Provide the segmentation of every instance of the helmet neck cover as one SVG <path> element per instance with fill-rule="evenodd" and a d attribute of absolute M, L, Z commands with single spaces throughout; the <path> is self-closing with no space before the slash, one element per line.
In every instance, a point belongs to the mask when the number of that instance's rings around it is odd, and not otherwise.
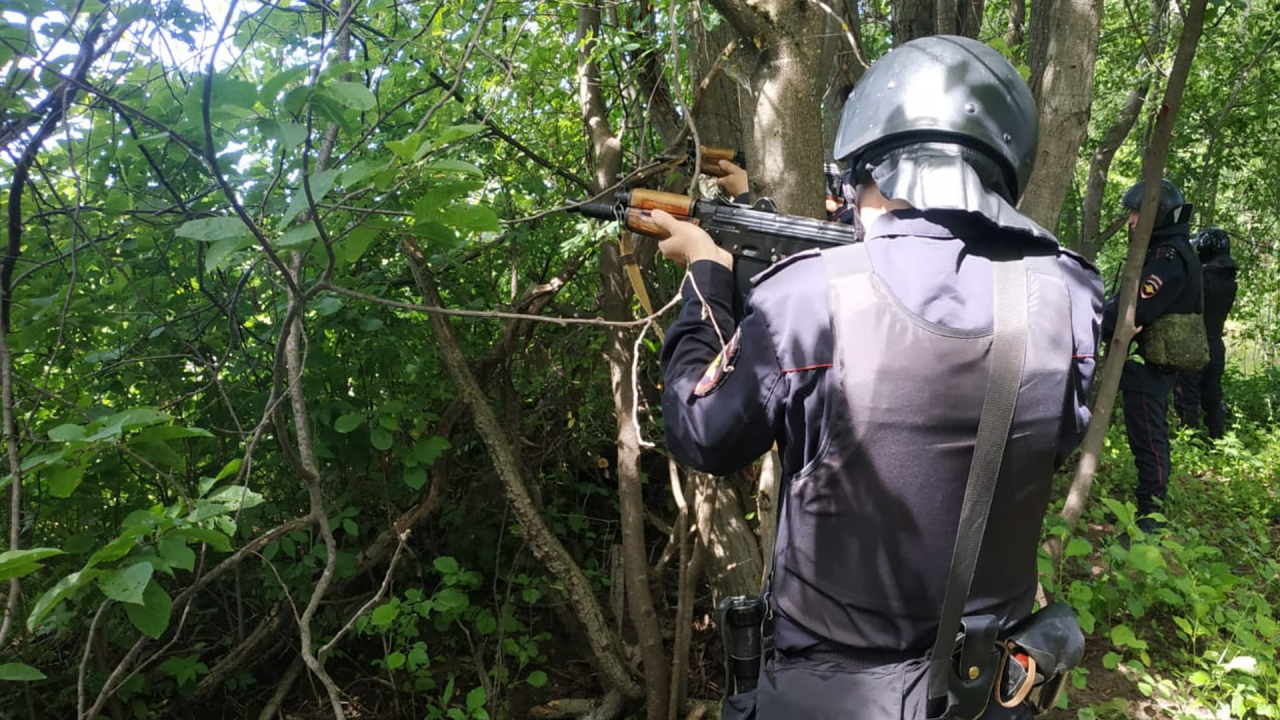
<path fill-rule="evenodd" d="M 999 227 L 1057 242 L 1053 234 L 1017 211 L 1011 203 L 1004 169 L 983 152 L 955 142 L 926 142 L 892 147 L 852 169 L 854 181 L 859 185 L 871 179 L 885 197 L 904 201 L 918 209 L 952 209 L 977 213 Z"/>

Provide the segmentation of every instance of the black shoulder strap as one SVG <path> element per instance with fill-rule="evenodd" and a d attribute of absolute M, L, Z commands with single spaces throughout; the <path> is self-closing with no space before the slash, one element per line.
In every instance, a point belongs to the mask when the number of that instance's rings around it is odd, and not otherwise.
<path fill-rule="evenodd" d="M 1028 290 L 1027 267 L 1019 247 L 1012 258 L 993 259 L 994 329 L 990 371 L 977 432 L 974 454 L 967 481 L 936 641 L 933 648 L 930 668 L 928 697 L 931 701 L 947 697 L 951 661 L 965 605 L 968 597 L 1015 408 L 1024 368 L 1028 335 Z"/>
<path fill-rule="evenodd" d="M 1190 247 L 1179 244 L 1175 248 L 1184 263 L 1188 278 L 1194 278 L 1197 289 L 1197 304 L 1195 312 L 1200 315 L 1204 313 L 1204 285 L 1201 265 L 1197 256 L 1191 252 Z"/>

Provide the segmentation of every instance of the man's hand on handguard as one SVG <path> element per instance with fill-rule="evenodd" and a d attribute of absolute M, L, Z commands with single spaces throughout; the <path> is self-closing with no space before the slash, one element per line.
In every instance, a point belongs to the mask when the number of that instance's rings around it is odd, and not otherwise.
<path fill-rule="evenodd" d="M 719 160 L 718 166 L 725 175 L 715 180 L 730 198 L 736 198 L 748 192 L 749 188 L 748 174 L 745 169 L 728 160 Z"/>
<path fill-rule="evenodd" d="M 668 260 L 686 266 L 701 260 L 710 260 L 730 269 L 733 265 L 732 255 L 727 251 L 717 246 L 706 232 L 697 226 L 687 222 L 679 221 L 663 210 L 653 210 L 651 216 L 653 223 L 669 234 L 667 238 L 659 242 L 659 249 Z"/>

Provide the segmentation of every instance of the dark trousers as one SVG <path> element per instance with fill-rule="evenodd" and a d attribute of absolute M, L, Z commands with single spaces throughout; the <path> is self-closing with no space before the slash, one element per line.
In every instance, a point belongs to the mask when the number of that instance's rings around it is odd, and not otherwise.
<path fill-rule="evenodd" d="M 1126 389 L 1121 396 L 1127 437 L 1134 459 L 1138 475 L 1136 494 L 1138 510 L 1140 515 L 1156 511 L 1166 496 L 1171 469 L 1170 450 L 1166 415 L 1168 411 L 1168 393 L 1156 394 Z"/>
<path fill-rule="evenodd" d="M 1222 338 L 1209 337 L 1210 363 L 1199 373 L 1179 373 L 1175 389 L 1176 405 L 1181 422 L 1187 427 L 1199 427 L 1200 411 L 1204 410 L 1206 427 L 1211 438 L 1220 438 L 1224 435 L 1225 411 L 1221 381 L 1225 366 L 1225 346 Z"/>

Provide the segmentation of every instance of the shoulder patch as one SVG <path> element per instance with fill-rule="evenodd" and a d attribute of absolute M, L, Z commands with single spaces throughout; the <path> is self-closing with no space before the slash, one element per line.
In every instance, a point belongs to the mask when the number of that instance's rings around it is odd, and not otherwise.
<path fill-rule="evenodd" d="M 716 355 L 706 369 L 693 390 L 693 397 L 698 398 L 707 396 L 716 391 L 734 370 L 734 365 L 740 346 L 740 329 L 734 333 L 720 353 Z"/>
<path fill-rule="evenodd" d="M 1166 244 L 1157 247 L 1154 256 L 1155 258 L 1164 259 L 1172 259 L 1178 255 L 1176 248 Z"/>
<path fill-rule="evenodd" d="M 1162 286 L 1162 281 L 1160 277 L 1153 273 L 1144 278 L 1140 285 L 1139 290 L 1140 297 L 1144 299 L 1149 299 L 1155 296 L 1160 290 Z"/>
<path fill-rule="evenodd" d="M 775 275 L 783 269 L 806 259 L 820 257 L 821 251 L 817 249 L 811 249 L 787 257 L 769 266 L 764 270 L 751 277 L 750 283 L 754 286 Z"/>

